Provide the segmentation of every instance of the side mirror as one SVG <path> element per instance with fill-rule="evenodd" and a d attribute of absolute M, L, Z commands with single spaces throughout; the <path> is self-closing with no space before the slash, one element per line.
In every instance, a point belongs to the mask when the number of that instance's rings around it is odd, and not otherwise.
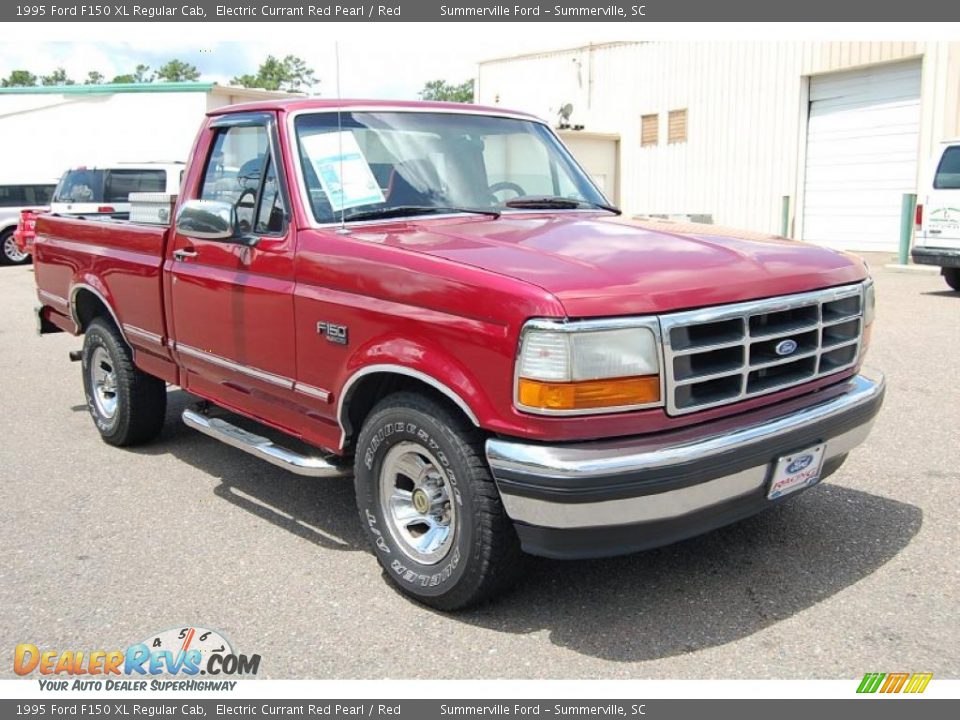
<path fill-rule="evenodd" d="M 178 233 L 190 237 L 212 240 L 229 240 L 238 239 L 238 225 L 235 208 L 231 203 L 214 200 L 186 200 L 179 209 L 176 220 L 176 229 Z"/>

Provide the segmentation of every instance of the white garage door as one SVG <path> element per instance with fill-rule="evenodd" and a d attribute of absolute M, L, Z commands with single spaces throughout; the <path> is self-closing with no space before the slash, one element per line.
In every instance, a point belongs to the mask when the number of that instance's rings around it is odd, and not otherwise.
<path fill-rule="evenodd" d="M 811 78 L 804 202 L 803 239 L 834 247 L 855 250 L 891 251 L 897 248 L 902 193 L 915 192 L 919 138 L 921 64 L 915 61 Z"/>
<path fill-rule="evenodd" d="M 560 131 L 560 137 L 577 161 L 591 177 L 610 202 L 619 204 L 618 169 L 619 139 L 614 136 L 587 133 L 583 131 Z"/>

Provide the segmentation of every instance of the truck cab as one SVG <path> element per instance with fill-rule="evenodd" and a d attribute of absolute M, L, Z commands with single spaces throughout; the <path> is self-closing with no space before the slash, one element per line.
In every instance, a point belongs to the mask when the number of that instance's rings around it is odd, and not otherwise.
<path fill-rule="evenodd" d="M 939 156 L 936 160 L 933 173 L 917 202 L 915 244 L 912 251 L 912 257 L 915 263 L 939 266 L 942 274 L 950 288 L 960 292 L 960 139 L 942 144 Z"/>

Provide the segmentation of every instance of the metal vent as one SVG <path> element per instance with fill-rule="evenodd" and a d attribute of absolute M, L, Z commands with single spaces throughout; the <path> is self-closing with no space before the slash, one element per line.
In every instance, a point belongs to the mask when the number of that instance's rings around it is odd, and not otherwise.
<path fill-rule="evenodd" d="M 660 320 L 665 353 L 666 405 L 669 415 L 679 415 L 728 404 L 794 386 L 853 367 L 858 360 L 863 328 L 863 309 L 862 284 L 662 316 Z"/>

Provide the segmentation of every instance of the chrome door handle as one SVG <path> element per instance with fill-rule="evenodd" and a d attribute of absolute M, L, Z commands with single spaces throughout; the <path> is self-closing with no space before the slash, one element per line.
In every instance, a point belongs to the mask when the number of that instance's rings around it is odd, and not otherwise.
<path fill-rule="evenodd" d="M 181 261 L 197 257 L 199 253 L 195 250 L 183 249 L 178 249 L 173 252 L 173 256 L 175 260 L 181 260 Z"/>

